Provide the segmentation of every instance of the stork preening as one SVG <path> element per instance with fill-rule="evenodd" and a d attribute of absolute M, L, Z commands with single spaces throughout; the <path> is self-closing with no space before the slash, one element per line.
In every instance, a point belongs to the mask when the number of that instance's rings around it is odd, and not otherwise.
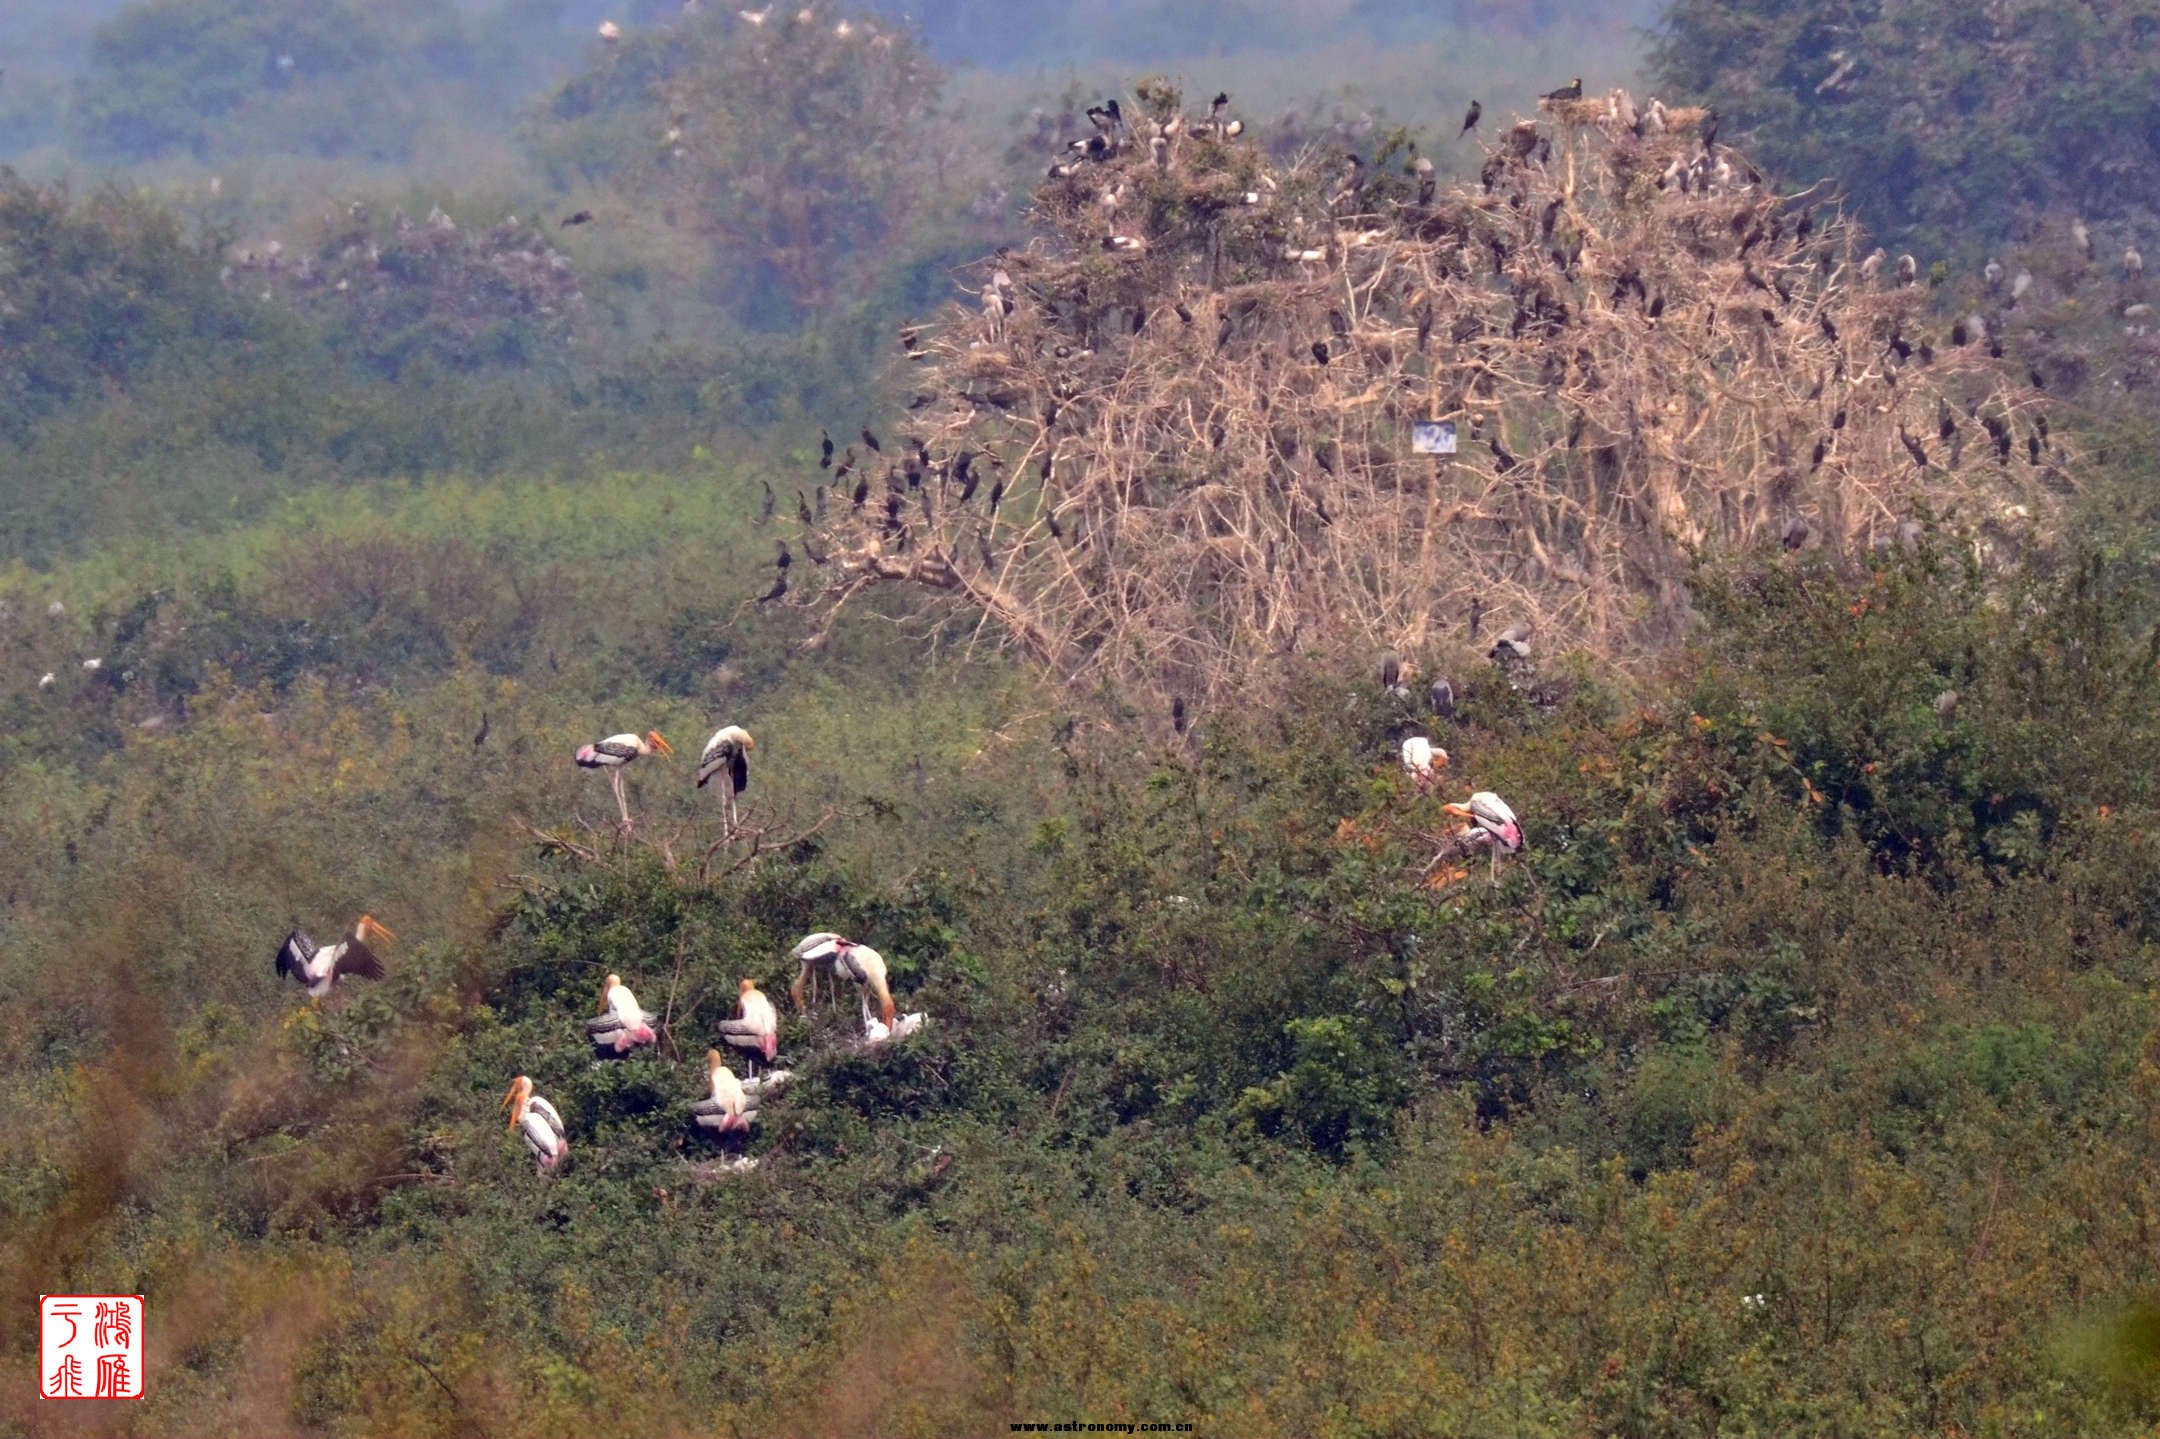
<path fill-rule="evenodd" d="M 1470 824 L 1455 834 L 1457 842 L 1467 848 L 1482 845 L 1490 846 L 1493 879 L 1497 881 L 1497 862 L 1501 853 L 1516 854 L 1525 844 L 1522 830 L 1511 808 L 1493 792 L 1481 791 L 1472 794 L 1467 804 L 1450 803 L 1445 808 L 1446 813 L 1470 820 Z"/>
<path fill-rule="evenodd" d="M 615 973 L 606 977 L 600 1013 L 586 1022 L 586 1031 L 596 1050 L 603 1054 L 622 1055 L 637 1047 L 655 1045 L 657 1037 L 650 1023 L 651 1016 L 642 1010 L 634 995 Z"/>
<path fill-rule="evenodd" d="M 761 992 L 753 980 L 745 978 L 740 981 L 738 1015 L 735 1019 L 722 1021 L 719 1027 L 721 1039 L 726 1046 L 743 1054 L 748 1065 L 760 1058 L 769 1065 L 775 1061 L 777 1053 L 778 1014 L 770 999 Z"/>
<path fill-rule="evenodd" d="M 634 733 L 623 733 L 583 746 L 576 752 L 575 761 L 581 768 L 609 770 L 613 792 L 617 800 L 623 829 L 627 833 L 633 826 L 624 791 L 623 776 L 626 766 L 641 758 L 655 753 L 672 758 L 673 749 L 656 729 L 641 737 Z"/>
<path fill-rule="evenodd" d="M 565 1127 L 557 1111 L 549 1101 L 533 1094 L 533 1083 L 529 1077 L 520 1075 L 515 1078 L 502 1106 L 509 1111 L 509 1129 L 520 1130 L 524 1142 L 536 1160 L 536 1172 L 545 1174 L 558 1166 L 567 1153 L 568 1147 Z"/>
<path fill-rule="evenodd" d="M 797 978 L 790 986 L 791 997 L 799 1013 L 803 1008 L 802 986 L 805 980 L 809 981 L 811 1002 L 818 1000 L 818 979 L 831 973 L 832 947 L 844 938 L 834 932 L 815 932 L 804 937 L 790 952 L 790 957 L 798 961 L 800 966 Z"/>
<path fill-rule="evenodd" d="M 824 976 L 836 982 L 843 978 L 863 987 L 878 1001 L 879 1015 L 889 1027 L 895 1020 L 895 1007 L 889 991 L 886 962 L 878 951 L 828 931 L 808 936 L 791 952 L 801 965 L 797 977 L 790 985 L 790 996 L 799 1012 L 804 1008 L 804 983 Z"/>
<path fill-rule="evenodd" d="M 372 938 L 394 941 L 397 936 L 371 916 L 363 914 L 343 941 L 320 949 L 311 938 L 296 928 L 290 932 L 275 957 L 275 973 L 289 975 L 306 988 L 310 997 L 319 1000 L 328 994 L 339 977 L 350 975 L 380 980 L 386 974 L 379 959 L 367 944 Z"/>
<path fill-rule="evenodd" d="M 724 835 L 731 838 L 738 824 L 736 796 L 746 789 L 749 777 L 748 754 L 754 747 L 754 738 L 742 727 L 730 724 L 716 731 L 710 738 L 702 751 L 696 776 L 696 786 L 702 788 L 717 776 L 723 777 L 719 789 L 723 813 Z"/>
<path fill-rule="evenodd" d="M 1434 745 L 1427 737 L 1412 736 L 1404 740 L 1401 749 L 1401 763 L 1414 786 L 1422 791 L 1430 787 L 1438 779 L 1438 770 L 1448 764 L 1448 756 L 1445 750 Z"/>

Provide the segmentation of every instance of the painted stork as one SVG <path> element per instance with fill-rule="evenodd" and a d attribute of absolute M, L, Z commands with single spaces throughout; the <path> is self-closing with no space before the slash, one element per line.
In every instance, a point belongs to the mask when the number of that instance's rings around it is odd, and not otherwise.
<path fill-rule="evenodd" d="M 343 941 L 320 949 L 311 938 L 296 928 L 290 932 L 275 957 L 275 973 L 289 975 L 306 988 L 310 997 L 319 1000 L 328 994 L 337 979 L 345 974 L 380 980 L 385 972 L 379 959 L 367 944 L 372 938 L 394 941 L 397 936 L 371 916 L 363 914 Z"/>
<path fill-rule="evenodd" d="M 1413 736 L 1404 740 L 1401 749 L 1401 764 L 1417 789 L 1424 790 L 1436 781 L 1438 769 L 1446 766 L 1449 761 L 1446 751 L 1436 746 L 1425 736 Z"/>
<path fill-rule="evenodd" d="M 536 1172 L 544 1174 L 558 1166 L 567 1153 L 568 1147 L 565 1127 L 557 1111 L 547 1099 L 534 1095 L 532 1080 L 520 1074 L 515 1079 L 501 1106 L 510 1111 L 508 1128 L 522 1130 L 524 1142 L 536 1160 Z"/>
<path fill-rule="evenodd" d="M 651 1016 L 642 1010 L 633 994 L 617 975 L 611 973 L 606 978 L 601 1009 L 596 1017 L 586 1022 L 587 1034 L 597 1050 L 605 1054 L 622 1055 L 639 1046 L 656 1044 L 656 1035 L 650 1023 Z"/>
<path fill-rule="evenodd" d="M 878 1001 L 880 1017 L 888 1027 L 895 1021 L 895 1007 L 888 988 L 886 963 L 881 954 L 870 947 L 831 933 L 811 935 L 797 945 L 794 955 L 800 962 L 800 971 L 790 986 L 790 995 L 798 1010 L 802 1010 L 804 981 L 820 975 L 847 979 L 866 988 Z"/>
<path fill-rule="evenodd" d="M 745 978 L 740 983 L 738 1018 L 720 1023 L 720 1035 L 725 1045 L 744 1054 L 748 1063 L 754 1063 L 759 1056 L 769 1065 L 776 1060 L 778 1019 L 777 1010 L 769 998 L 760 991 L 753 980 Z"/>
<path fill-rule="evenodd" d="M 1525 837 L 1511 808 L 1493 792 L 1481 791 L 1472 794 L 1467 804 L 1447 804 L 1445 812 L 1471 821 L 1456 837 L 1466 845 L 1484 844 L 1490 846 L 1493 877 L 1497 878 L 1497 861 L 1500 853 L 1514 854 L 1523 847 Z"/>
<path fill-rule="evenodd" d="M 729 1068 L 719 1050 L 708 1050 L 707 1064 L 711 1093 L 709 1097 L 691 1104 L 690 1110 L 697 1125 L 722 1137 L 734 1130 L 748 1131 L 755 1106 L 751 1103 L 742 1083 Z"/>
<path fill-rule="evenodd" d="M 798 1011 L 802 1009 L 801 985 L 806 975 L 810 982 L 811 998 L 813 1002 L 818 998 L 817 981 L 820 977 L 831 973 L 831 947 L 844 939 L 835 932 L 816 932 L 804 937 L 790 952 L 790 957 L 798 961 L 802 967 L 795 982 L 789 988 Z"/>
<path fill-rule="evenodd" d="M 754 738 L 742 727 L 730 724 L 721 728 L 710 737 L 702 751 L 696 776 L 696 786 L 702 788 L 717 776 L 723 777 L 719 790 L 723 810 L 724 832 L 731 836 L 737 825 L 736 796 L 746 789 L 749 777 L 748 754 L 754 747 Z"/>
<path fill-rule="evenodd" d="M 624 830 L 629 830 L 633 823 L 627 807 L 623 784 L 624 769 L 639 758 L 656 753 L 672 758 L 673 749 L 656 729 L 641 737 L 633 733 L 618 734 L 581 747 L 575 754 L 575 762 L 584 769 L 609 769 L 613 792 L 617 800 Z"/>

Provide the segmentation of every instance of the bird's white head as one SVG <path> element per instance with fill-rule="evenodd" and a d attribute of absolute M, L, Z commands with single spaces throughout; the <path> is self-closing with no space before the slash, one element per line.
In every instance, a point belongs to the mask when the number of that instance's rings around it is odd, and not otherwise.
<path fill-rule="evenodd" d="M 533 1085 L 529 1077 L 520 1074 L 514 1080 L 503 1102 L 503 1107 L 509 1111 L 508 1129 L 515 1129 L 525 1116 L 531 1100 Z"/>

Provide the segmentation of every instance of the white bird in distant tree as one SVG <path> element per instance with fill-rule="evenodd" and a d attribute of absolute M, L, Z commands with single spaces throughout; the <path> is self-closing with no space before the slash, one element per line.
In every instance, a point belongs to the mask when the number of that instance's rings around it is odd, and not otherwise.
<path fill-rule="evenodd" d="M 620 26 L 612 20 L 604 20 L 599 25 L 596 32 L 599 39 L 606 43 L 613 44 L 620 40 L 621 32 Z"/>
<path fill-rule="evenodd" d="M 702 751 L 695 782 L 700 789 L 717 776 L 722 779 L 719 789 L 723 811 L 724 834 L 731 837 L 738 823 L 736 796 L 746 790 L 749 776 L 748 754 L 755 744 L 754 738 L 742 727 L 730 724 L 719 729 L 710 737 Z"/>
<path fill-rule="evenodd" d="M 1427 737 L 1413 736 L 1404 740 L 1401 750 L 1401 761 L 1405 771 L 1419 790 L 1427 789 L 1437 778 L 1437 770 L 1449 763 L 1445 749 L 1434 746 Z"/>
<path fill-rule="evenodd" d="M 587 1033 L 594 1046 L 603 1052 L 621 1055 L 636 1047 L 656 1044 L 656 1035 L 650 1024 L 651 1016 L 642 1010 L 634 995 L 616 974 L 606 976 L 601 1010 L 598 1016 L 586 1022 Z"/>
<path fill-rule="evenodd" d="M 740 981 L 738 1018 L 721 1022 L 719 1029 L 722 1040 L 729 1048 L 742 1052 L 751 1065 L 759 1057 L 770 1065 L 777 1057 L 778 1012 L 768 997 L 761 992 L 753 980 L 745 978 Z"/>
<path fill-rule="evenodd" d="M 310 997 L 319 1000 L 329 993 L 338 977 L 353 975 L 373 979 L 383 979 L 385 971 L 366 941 L 377 937 L 394 942 L 395 934 L 370 916 L 363 913 L 348 936 L 337 944 L 319 948 L 309 936 L 294 928 L 276 953 L 275 973 L 289 975 L 307 988 Z"/>
<path fill-rule="evenodd" d="M 628 810 L 623 785 L 623 769 L 638 759 L 657 752 L 664 757 L 673 757 L 672 747 L 656 729 L 641 737 L 633 733 L 618 734 L 581 747 L 576 753 L 575 762 L 581 767 L 589 769 L 608 769 L 611 773 L 611 786 L 618 803 L 623 829 L 628 832 L 633 822 Z"/>
<path fill-rule="evenodd" d="M 515 1078 L 502 1106 L 510 1111 L 509 1128 L 521 1130 L 526 1145 L 535 1158 L 537 1172 L 545 1173 L 556 1167 L 567 1153 L 568 1147 L 565 1128 L 559 1114 L 549 1101 L 533 1094 L 533 1083 L 529 1077 L 520 1075 Z"/>

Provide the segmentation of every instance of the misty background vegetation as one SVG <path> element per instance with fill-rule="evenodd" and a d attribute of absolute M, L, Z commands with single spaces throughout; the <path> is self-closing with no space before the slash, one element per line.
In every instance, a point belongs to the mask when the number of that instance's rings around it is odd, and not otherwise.
<path fill-rule="evenodd" d="M 1026 1420 L 1192 1421 L 1200 1434 L 2050 1435 L 2139 1433 L 2158 1422 L 2160 719 L 2152 294 L 2129 251 L 2160 249 L 2160 85 L 2148 5 L 1627 2 L 990 3 L 741 14 L 712 0 L 16 0 L 0 9 L 0 683 L 1 982 L 0 1308 L 59 1291 L 146 1293 L 149 1399 L 132 1406 L 40 1404 L 27 1323 L 1 1348 L 0 1434 L 974 1435 Z M 1953 346 L 2024 397 L 2001 446 L 1947 406 L 1894 545 L 1670 549 L 1688 621 L 1653 648 L 1539 628 L 1529 675 L 1493 664 L 1463 613 L 1417 629 L 1411 699 L 1384 694 L 1367 649 L 1285 646 L 1264 697 L 1177 717 L 1136 688 L 1073 686 L 981 641 L 978 617 L 881 590 L 845 612 L 757 600 L 820 485 L 819 430 L 868 463 L 865 425 L 897 443 L 923 375 L 895 338 L 982 283 L 982 259 L 1045 233 L 1028 204 L 1097 100 L 1167 76 L 1195 120 L 1220 88 L 1265 153 L 1305 174 L 1354 151 L 1406 193 L 1409 144 L 1474 198 L 1487 140 L 1573 77 L 1716 112 L 1722 143 L 1798 210 L 1837 196 L 1913 292 L 1840 310 L 1870 384 L 1897 384 L 1893 350 Z M 877 944 L 925 1033 L 881 1052 L 850 1048 L 853 1015 L 782 1013 L 795 1088 L 765 1109 L 736 1174 L 684 1118 L 740 977 L 784 989 L 794 939 L 820 928 Z M 604 734 L 657 727 L 688 752 L 726 721 L 756 733 L 749 820 L 771 844 L 743 857 L 679 762 L 633 768 L 634 841 L 570 753 Z M 270 965 L 286 928 L 330 936 L 366 910 L 398 931 L 387 977 L 311 1007 Z M 1506 795 L 1531 841 L 1519 858 L 1433 881 L 1443 798 Z M 667 1016 L 656 1052 L 594 1062 L 581 1030 L 611 970 Z M 564 1111 L 572 1160 L 540 1179 L 495 1106 L 520 1072 Z M 1950 475 L 1960 463 L 2046 480 L 2039 514 L 1976 509 Z M 1448 747 L 1447 794 L 1412 791 L 1394 757 L 1413 731 Z M 1661 264 L 1743 262 L 1680 236 Z M 1453 679 L 1453 718 L 1425 706 L 1434 675 Z"/>

